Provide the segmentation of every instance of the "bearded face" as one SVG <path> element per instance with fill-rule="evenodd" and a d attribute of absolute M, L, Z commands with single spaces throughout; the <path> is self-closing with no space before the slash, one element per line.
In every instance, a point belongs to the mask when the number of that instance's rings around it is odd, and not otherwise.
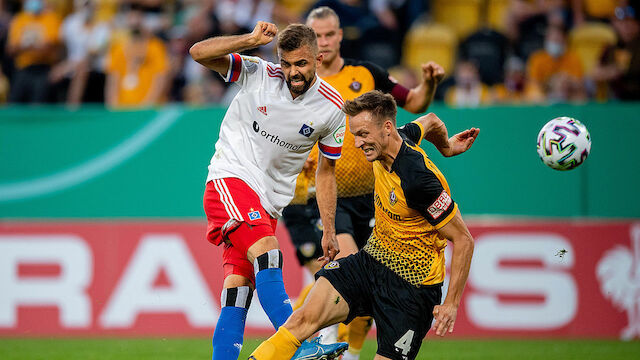
<path fill-rule="evenodd" d="M 305 45 L 293 51 L 280 51 L 280 61 L 282 70 L 284 74 L 287 85 L 291 93 L 294 98 L 305 93 L 313 83 L 315 77 L 318 60 L 318 55 L 315 54 L 309 46 Z"/>

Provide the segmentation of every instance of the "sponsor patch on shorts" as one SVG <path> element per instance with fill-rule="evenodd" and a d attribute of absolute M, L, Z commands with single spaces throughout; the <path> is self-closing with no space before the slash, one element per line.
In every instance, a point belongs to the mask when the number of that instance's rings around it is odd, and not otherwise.
<path fill-rule="evenodd" d="M 324 266 L 325 271 L 326 270 L 331 270 L 336 269 L 340 267 L 339 263 L 336 261 L 332 261 L 328 263 Z"/>
<path fill-rule="evenodd" d="M 433 219 L 437 219 L 448 209 L 452 202 L 452 200 L 448 193 L 444 189 L 439 197 L 435 201 L 432 205 L 429 206 L 427 210 Z"/>

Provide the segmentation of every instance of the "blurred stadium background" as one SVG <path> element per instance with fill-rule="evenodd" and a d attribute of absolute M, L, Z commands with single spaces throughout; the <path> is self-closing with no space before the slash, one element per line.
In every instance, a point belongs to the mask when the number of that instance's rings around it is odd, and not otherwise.
<path fill-rule="evenodd" d="M 433 59 L 444 66 L 448 75 L 431 107 L 446 123 L 452 133 L 474 125 L 483 131 L 471 152 L 446 161 L 428 144 L 424 146 L 444 173 L 476 240 L 476 252 L 455 332 L 448 341 L 435 341 L 430 334 L 419 358 L 446 359 L 508 358 L 537 359 L 631 359 L 640 353 L 640 167 L 636 145 L 640 127 L 640 34 L 636 2 L 607 0 L 351 0 L 336 1 L 176 0 L 0 0 L 0 359 L 190 359 L 210 357 L 210 339 L 218 314 L 222 280 L 219 251 L 204 240 L 205 221 L 201 203 L 206 171 L 223 114 L 236 90 L 189 59 L 189 45 L 211 35 L 246 33 L 258 19 L 279 23 L 302 22 L 309 8 L 327 4 L 339 13 L 345 33 L 341 55 L 376 62 L 409 88 L 416 84 L 418 64 Z M 589 160 L 571 172 L 558 172 L 545 167 L 537 157 L 534 141 L 542 124 L 559 115 L 578 118 L 590 129 L 593 145 Z M 310 278 L 298 266 L 284 226 L 277 229 L 285 257 L 285 285 L 293 298 Z M 273 330 L 255 298 L 248 320 L 245 355 Z M 264 47 L 255 54 L 276 61 L 273 47 Z M 373 337 L 362 354 L 364 360 L 376 353 Z M 412 121 L 412 114 L 399 112 L 399 123 Z"/>

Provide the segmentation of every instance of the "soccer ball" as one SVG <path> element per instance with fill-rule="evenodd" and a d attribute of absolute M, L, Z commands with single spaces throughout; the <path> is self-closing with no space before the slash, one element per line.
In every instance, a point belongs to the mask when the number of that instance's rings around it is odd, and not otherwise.
<path fill-rule="evenodd" d="M 578 120 L 568 117 L 558 117 L 546 123 L 538 134 L 537 143 L 537 151 L 540 158 L 547 166 L 557 170 L 570 170 L 580 165 L 586 159 L 590 152 L 591 146 L 591 142 L 590 135 L 586 127 Z"/>

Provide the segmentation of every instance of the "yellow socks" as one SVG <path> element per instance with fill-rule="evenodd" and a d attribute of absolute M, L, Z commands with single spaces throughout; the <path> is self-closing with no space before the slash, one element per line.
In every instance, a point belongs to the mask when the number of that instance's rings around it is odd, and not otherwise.
<path fill-rule="evenodd" d="M 356 317 L 348 326 L 349 331 L 348 338 L 349 347 L 349 351 L 354 352 L 359 351 L 363 346 L 366 336 L 370 329 L 372 325 L 372 317 Z"/>
<path fill-rule="evenodd" d="M 290 360 L 301 344 L 286 328 L 280 327 L 275 334 L 260 345 L 251 355 L 248 359 L 257 360 Z"/>
<path fill-rule="evenodd" d="M 338 332 L 338 342 L 348 342 L 349 330 L 349 326 L 342 323 L 339 323 Z"/>
<path fill-rule="evenodd" d="M 315 283 L 316 282 L 312 282 L 304 287 L 301 291 L 293 307 L 293 311 L 294 311 L 301 307 L 303 304 L 310 291 Z"/>

